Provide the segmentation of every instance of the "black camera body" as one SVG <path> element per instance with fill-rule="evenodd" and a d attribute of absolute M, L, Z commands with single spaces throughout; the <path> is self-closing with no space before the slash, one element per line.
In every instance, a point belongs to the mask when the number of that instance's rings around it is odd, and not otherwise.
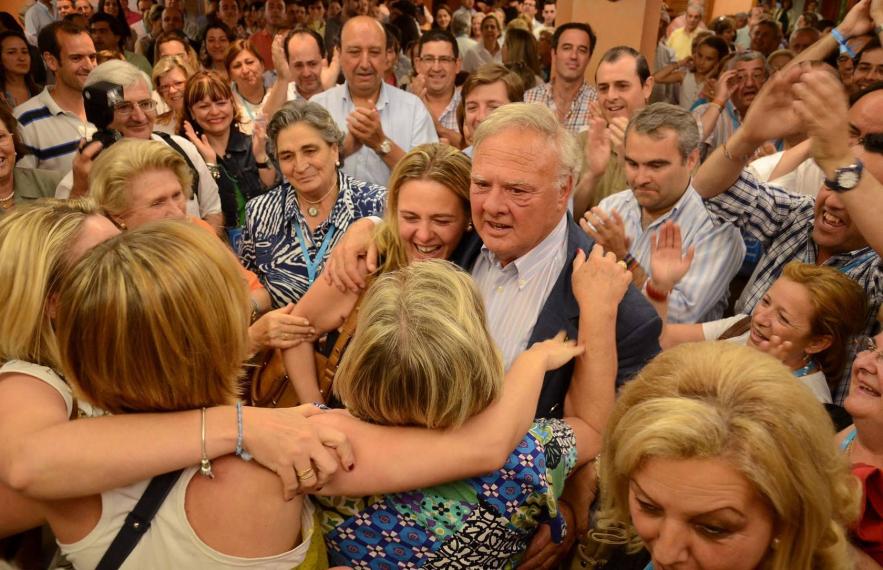
<path fill-rule="evenodd" d="M 119 132 L 108 128 L 114 118 L 114 109 L 117 104 L 124 101 L 124 94 L 122 86 L 114 83 L 101 81 L 84 88 L 83 92 L 85 109 L 87 120 L 97 127 L 97 131 L 93 136 L 92 141 L 96 140 L 102 143 L 104 148 L 108 147 L 120 138 Z"/>

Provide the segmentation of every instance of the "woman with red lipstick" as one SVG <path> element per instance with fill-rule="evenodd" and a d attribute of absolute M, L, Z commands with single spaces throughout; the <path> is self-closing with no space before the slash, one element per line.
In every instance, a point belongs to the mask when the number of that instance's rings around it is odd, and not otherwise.
<path fill-rule="evenodd" d="M 802 383 L 808 386 L 822 403 L 832 404 L 831 391 L 826 378 L 839 378 L 847 360 L 847 340 L 861 331 L 866 313 L 865 295 L 860 286 L 834 268 L 795 262 L 786 265 L 782 274 L 767 291 L 750 316 L 740 315 L 702 324 L 665 324 L 659 341 L 664 350 L 683 343 L 707 340 L 726 340 L 747 345 L 772 355 L 782 361 Z M 672 223 L 663 227 L 651 254 L 654 288 L 666 286 L 662 290 L 670 290 L 667 284 L 675 285 L 689 266 L 689 260 L 681 254 L 680 230 Z M 664 320 L 666 311 L 662 303 L 654 303 Z"/>
<path fill-rule="evenodd" d="M 466 232 L 472 230 L 469 215 L 470 160 L 459 151 L 446 144 L 428 144 L 416 147 L 398 163 L 390 178 L 388 201 L 383 223 L 376 229 L 375 238 L 382 260 L 378 270 L 379 274 L 397 270 L 414 262 L 429 259 L 446 259 L 451 256 Z M 342 292 L 324 279 L 318 279 L 310 288 L 294 309 L 293 314 L 307 318 L 320 336 L 339 327 L 359 304 L 361 295 L 350 291 Z M 284 352 L 285 367 L 293 381 L 299 400 L 303 402 L 324 401 L 326 397 L 319 391 L 313 359 L 313 345 L 303 343 Z"/>

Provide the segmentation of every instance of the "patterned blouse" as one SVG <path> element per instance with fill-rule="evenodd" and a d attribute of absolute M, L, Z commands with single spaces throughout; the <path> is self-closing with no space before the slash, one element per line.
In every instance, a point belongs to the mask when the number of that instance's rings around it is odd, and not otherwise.
<path fill-rule="evenodd" d="M 556 506 L 567 476 L 573 470 L 577 459 L 574 436 L 570 427 L 560 420 L 542 419 L 535 422 L 521 443 L 513 452 L 502 469 L 483 476 L 410 492 L 362 498 L 315 497 L 321 508 L 322 525 L 331 564 L 378 570 L 405 568 L 465 569 L 488 568 L 515 568 L 527 548 L 537 526 L 545 522 L 551 523 L 554 538 L 559 541 L 563 533 L 563 520 Z"/>
<path fill-rule="evenodd" d="M 340 191 L 329 215 L 314 231 L 310 231 L 297 200 L 296 192 L 287 182 L 265 194 L 250 200 L 246 205 L 246 223 L 243 229 L 239 255 L 244 266 L 256 274 L 271 296 L 274 307 L 281 307 L 290 302 L 296 303 L 305 293 L 324 265 L 325 258 L 353 221 L 367 216 L 382 215 L 385 205 L 387 192 L 384 187 L 356 180 L 342 173 L 338 173 Z"/>

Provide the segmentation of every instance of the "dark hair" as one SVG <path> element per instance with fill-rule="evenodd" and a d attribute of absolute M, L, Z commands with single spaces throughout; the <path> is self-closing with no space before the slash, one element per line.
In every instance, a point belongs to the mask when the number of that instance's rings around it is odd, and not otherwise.
<path fill-rule="evenodd" d="M 720 37 L 715 35 L 703 37 L 697 44 L 696 48 L 707 46 L 717 51 L 719 60 L 723 59 L 729 52 L 729 47 L 726 41 Z"/>
<path fill-rule="evenodd" d="M 854 61 L 856 65 L 860 62 L 863 56 L 869 51 L 881 48 L 881 44 L 879 38 L 875 34 L 856 55 Z"/>
<path fill-rule="evenodd" d="M 778 38 L 782 39 L 782 30 L 780 24 L 770 19 L 761 19 L 754 27 L 765 26 L 771 29 L 775 30 Z"/>
<path fill-rule="evenodd" d="M 112 33 L 117 36 L 117 49 L 122 50 L 123 48 L 124 40 L 128 33 L 121 30 L 122 27 L 117 19 L 109 14 L 102 12 L 95 12 L 89 20 L 90 26 L 101 21 L 107 23 Z"/>
<path fill-rule="evenodd" d="M 28 72 L 25 76 L 24 80 L 30 96 L 33 96 L 40 92 L 41 88 L 34 79 L 34 60 L 31 56 L 31 63 Z M 23 41 L 30 54 L 30 47 L 23 33 L 16 30 L 6 30 L 0 33 L 0 48 L 2 48 L 2 43 L 7 39 L 13 37 L 18 38 Z M 6 78 L 6 70 L 0 63 L 0 87 L 5 90 Z M 22 103 L 20 100 L 16 103 Z"/>
<path fill-rule="evenodd" d="M 326 58 L 326 51 L 324 39 L 315 31 L 307 27 L 300 26 L 288 31 L 285 37 L 283 45 L 286 61 L 290 61 L 288 47 L 291 39 L 296 35 L 304 35 L 312 37 L 317 43 L 320 55 L 322 58 Z"/>
<path fill-rule="evenodd" d="M 119 24 L 119 28 L 122 32 L 118 34 L 124 39 L 130 37 L 131 33 L 128 22 L 126 19 L 126 12 L 124 6 L 124 2 L 121 0 L 99 0 L 98 10 L 95 13 L 105 13 L 105 6 L 108 1 L 117 3 L 118 11 L 117 16 L 111 16 L 112 18 L 116 18 Z"/>
<path fill-rule="evenodd" d="M 199 58 L 202 64 L 206 69 L 211 69 L 213 65 L 211 57 L 208 53 L 205 40 L 209 31 L 214 29 L 218 29 L 222 31 L 231 44 L 237 38 L 228 26 L 215 17 L 211 17 L 206 25 L 203 29 L 201 35 L 201 42 L 203 55 Z"/>
<path fill-rule="evenodd" d="M 716 35 L 720 36 L 725 32 L 729 30 L 734 30 L 736 29 L 734 20 L 728 16 L 720 16 L 713 21 L 710 28 Z"/>
<path fill-rule="evenodd" d="M 463 126 L 465 118 L 465 105 L 467 96 L 477 87 L 488 85 L 501 81 L 506 87 L 507 95 L 510 103 L 523 102 L 525 89 L 523 82 L 519 74 L 499 64 L 489 63 L 481 66 L 467 77 L 461 88 L 461 99 L 456 112 L 459 131 L 463 135 Z"/>
<path fill-rule="evenodd" d="M 628 46 L 616 46 L 605 52 L 599 63 L 614 63 L 623 57 L 631 57 L 635 59 L 636 67 L 636 72 L 642 85 L 644 85 L 651 74 L 647 60 L 642 54 L 633 48 Z"/>
<path fill-rule="evenodd" d="M 19 158 L 31 153 L 30 149 L 26 146 L 21 138 L 18 122 L 14 116 L 9 106 L 0 102 L 0 120 L 4 124 L 11 134 L 15 152 Z"/>
<path fill-rule="evenodd" d="M 507 50 L 507 57 L 508 61 L 504 61 L 504 66 L 520 75 L 526 91 L 536 86 L 536 77 L 541 74 L 537 45 L 537 40 L 531 32 L 517 27 L 507 30 L 504 42 Z"/>
<path fill-rule="evenodd" d="M 255 47 L 249 40 L 237 39 L 232 42 L 225 61 L 225 67 L 229 76 L 231 66 L 233 62 L 239 54 L 246 51 L 251 53 L 263 66 L 263 60 Z"/>
<path fill-rule="evenodd" d="M 386 51 L 395 50 L 397 45 L 400 49 L 403 45 L 403 37 L 402 30 L 394 25 L 389 23 L 383 23 L 382 26 L 384 30 L 385 38 L 385 47 Z"/>
<path fill-rule="evenodd" d="M 573 29 L 582 31 L 588 35 L 589 39 L 589 56 L 591 57 L 595 47 L 597 39 L 596 35 L 591 27 L 588 23 L 576 22 L 569 22 L 556 27 L 552 37 L 552 49 L 557 50 L 559 41 L 561 36 L 565 31 Z"/>
<path fill-rule="evenodd" d="M 453 26 L 453 10 L 446 4 L 439 4 L 435 10 L 435 15 L 437 16 L 439 11 L 443 10 L 447 11 L 451 19 L 447 28 L 443 31 L 451 31 Z M 436 17 L 432 25 L 431 30 L 443 30 L 438 23 Z"/>
<path fill-rule="evenodd" d="M 5 12 L 0 12 L 0 27 L 4 30 L 18 31 L 24 33 L 24 29 L 22 27 L 12 14 L 4 11 Z"/>
<path fill-rule="evenodd" d="M 85 28 L 76 25 L 67 20 L 63 20 L 54 22 L 44 27 L 40 32 L 38 36 L 38 47 L 41 54 L 48 52 L 54 57 L 59 60 L 61 59 L 60 46 L 58 35 L 61 32 L 70 35 L 77 35 L 89 32 Z"/>
<path fill-rule="evenodd" d="M 425 44 L 431 42 L 445 42 L 451 45 L 453 54 L 455 58 L 460 58 L 458 43 L 452 33 L 446 30 L 438 29 L 431 29 L 422 35 L 418 43 L 418 55 L 422 54 L 422 49 Z"/>

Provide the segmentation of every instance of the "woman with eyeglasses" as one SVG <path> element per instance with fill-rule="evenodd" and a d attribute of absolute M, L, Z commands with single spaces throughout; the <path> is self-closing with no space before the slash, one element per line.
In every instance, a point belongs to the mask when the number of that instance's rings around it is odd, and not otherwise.
<path fill-rule="evenodd" d="M 187 81 L 196 71 L 190 65 L 188 60 L 181 56 L 167 56 L 160 59 L 153 68 L 152 77 L 156 92 L 166 108 L 157 115 L 154 130 L 175 134 L 180 134 L 181 122 L 184 109 L 184 91 Z"/>

